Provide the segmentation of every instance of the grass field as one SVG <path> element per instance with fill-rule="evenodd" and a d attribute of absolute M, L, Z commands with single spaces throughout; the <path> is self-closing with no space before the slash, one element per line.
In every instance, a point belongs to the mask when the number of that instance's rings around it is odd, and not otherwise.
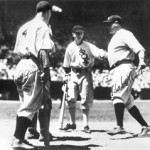
<path fill-rule="evenodd" d="M 51 118 L 50 130 L 55 137 L 54 141 L 51 142 L 48 150 L 130 150 L 134 149 L 139 150 L 150 150 L 150 136 L 143 138 L 137 138 L 135 135 L 140 132 L 141 128 L 139 124 L 129 115 L 127 111 L 125 111 L 124 122 L 125 120 L 124 127 L 128 131 L 126 134 L 120 135 L 111 136 L 107 134 L 107 131 L 112 129 L 115 125 L 115 118 L 113 106 L 111 102 L 106 100 L 102 101 L 95 100 L 91 111 L 90 118 L 90 127 L 93 133 L 89 134 L 82 133 L 83 124 L 82 126 L 82 116 L 79 101 L 77 107 L 77 112 L 76 116 L 77 122 L 77 130 L 72 132 L 60 132 L 58 129 L 58 121 L 60 109 L 59 110 L 60 101 L 53 101 L 53 106 Z M 15 122 L 16 112 L 20 104 L 18 101 L 0 101 L 0 138 L 1 150 L 10 150 L 10 144 L 13 134 L 15 127 Z M 136 100 L 135 103 L 138 106 L 146 120 L 150 123 L 150 100 Z M 67 107 L 66 107 L 64 119 L 64 125 L 69 121 L 68 111 Z M 35 145 L 40 145 L 36 139 L 29 141 Z M 39 150 L 39 149 L 43 150 L 44 148 L 42 145 L 35 149 Z"/>

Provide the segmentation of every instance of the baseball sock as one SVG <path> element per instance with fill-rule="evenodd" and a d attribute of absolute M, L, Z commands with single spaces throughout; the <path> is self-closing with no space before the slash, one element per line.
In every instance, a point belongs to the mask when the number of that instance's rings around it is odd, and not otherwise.
<path fill-rule="evenodd" d="M 70 122 L 71 124 L 75 124 L 76 120 L 75 122 L 76 111 L 76 107 L 69 107 L 70 118 Z"/>
<path fill-rule="evenodd" d="M 128 110 L 131 115 L 142 125 L 140 126 L 148 126 L 148 125 L 142 116 L 139 110 L 136 106 L 133 106 L 132 108 Z"/>
<path fill-rule="evenodd" d="M 28 128 L 33 129 L 33 128 L 36 129 L 37 127 L 37 113 L 36 113 L 33 118 L 31 122 L 31 126 Z"/>
<path fill-rule="evenodd" d="M 114 103 L 115 112 L 117 123 L 118 126 L 123 127 L 123 123 L 124 113 L 124 104 L 122 103 L 116 103 L 115 105 Z"/>
<path fill-rule="evenodd" d="M 16 127 L 14 135 L 14 137 L 20 140 L 24 140 L 25 134 L 28 127 L 30 126 L 31 122 L 28 118 L 24 117 L 18 117 L 17 115 L 16 122 Z"/>
<path fill-rule="evenodd" d="M 89 124 L 89 111 L 91 110 L 87 109 L 83 109 L 82 112 L 83 110 L 83 119 L 84 127 L 87 126 L 89 126 L 88 122 Z"/>

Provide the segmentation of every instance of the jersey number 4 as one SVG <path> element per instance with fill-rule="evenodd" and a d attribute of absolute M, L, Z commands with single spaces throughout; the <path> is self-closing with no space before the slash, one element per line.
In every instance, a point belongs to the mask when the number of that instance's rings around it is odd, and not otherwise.
<path fill-rule="evenodd" d="M 22 34 L 25 38 L 27 34 L 27 30 L 26 30 L 22 33 Z"/>

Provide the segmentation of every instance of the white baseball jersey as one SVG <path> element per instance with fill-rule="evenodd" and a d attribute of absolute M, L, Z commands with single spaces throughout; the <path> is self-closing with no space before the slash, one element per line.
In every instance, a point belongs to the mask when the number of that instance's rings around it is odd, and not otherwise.
<path fill-rule="evenodd" d="M 137 53 L 141 50 L 144 50 L 143 46 L 142 46 L 131 32 L 124 29 L 121 29 L 115 33 L 110 41 L 109 45 L 108 46 L 108 59 L 110 67 L 118 61 L 125 59 L 134 60 L 135 56 L 135 53 Z"/>
<path fill-rule="evenodd" d="M 132 94 L 131 96 L 131 92 L 134 81 L 136 74 L 135 69 L 136 69 L 133 63 L 126 63 L 118 66 L 113 69 L 112 80 L 112 99 L 114 104 L 120 102 L 120 99 L 125 105 L 126 109 L 128 109 L 128 110 L 133 107 L 134 103 L 134 100 Z M 108 46 L 108 59 L 110 67 L 111 67 L 117 62 L 125 59 L 134 60 L 135 54 L 136 52 L 137 54 L 140 50 L 144 50 L 143 46 L 141 45 L 131 32 L 124 29 L 121 29 L 115 33 L 110 41 L 109 45 Z"/>
<path fill-rule="evenodd" d="M 65 53 L 64 62 L 63 66 L 68 68 L 72 67 L 77 68 L 91 68 L 94 64 L 94 60 L 95 58 L 102 59 L 104 57 L 106 57 L 106 52 L 105 52 L 101 49 L 100 49 L 94 45 L 88 42 L 84 41 L 81 43 L 83 44 L 77 45 L 74 40 L 73 42 L 69 44 L 67 48 Z"/>
<path fill-rule="evenodd" d="M 18 64 L 15 71 L 14 78 L 15 83 L 16 83 L 20 101 L 22 102 L 18 111 L 18 116 L 24 116 L 32 120 L 32 119 L 34 115 L 40 108 L 42 102 L 43 96 L 43 91 L 44 91 L 44 97 L 45 99 L 48 98 L 50 99 L 50 84 L 48 81 L 45 85 L 45 90 L 44 90 L 43 89 L 42 84 L 40 78 L 40 74 L 39 70 L 37 66 L 32 60 L 33 59 L 21 59 L 21 60 Z M 37 57 L 38 53 L 40 49 L 45 49 L 49 51 L 49 53 L 55 52 L 54 51 L 54 43 L 51 39 L 51 30 L 47 24 L 43 21 L 36 17 L 34 19 L 28 22 L 21 27 L 18 32 L 14 52 L 23 57 L 31 53 Z"/>
<path fill-rule="evenodd" d="M 50 50 L 50 53 L 55 51 L 54 47 L 54 43 L 51 39 L 51 37 L 52 31 L 50 27 L 48 27 L 46 23 L 39 19 L 40 18 L 35 17 L 34 19 L 28 22 L 21 27 L 18 32 L 15 47 L 14 52 L 18 54 L 25 55 L 27 55 L 29 52 L 36 56 L 37 56 L 39 50 L 41 49 L 45 49 Z"/>

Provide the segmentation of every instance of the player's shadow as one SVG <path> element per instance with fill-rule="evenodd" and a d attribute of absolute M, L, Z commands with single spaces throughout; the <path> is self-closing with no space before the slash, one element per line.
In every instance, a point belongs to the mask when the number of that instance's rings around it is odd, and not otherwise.
<path fill-rule="evenodd" d="M 139 136 L 139 134 L 136 134 L 132 132 L 125 131 L 122 135 L 121 133 L 119 137 L 118 138 L 118 134 L 116 138 L 115 135 L 110 135 L 114 137 L 110 139 L 113 140 L 122 140 L 136 138 L 145 138 L 150 137 L 150 134 L 144 135 L 146 136 Z"/>
<path fill-rule="evenodd" d="M 116 137 L 110 139 L 113 140 L 123 140 L 135 138 L 147 138 L 148 137 L 149 139 L 150 135 L 150 134 L 143 136 L 138 136 L 138 134 L 130 133 L 132 135 L 130 135 L 123 137 L 118 137 L 114 138 Z"/>
<path fill-rule="evenodd" d="M 43 146 L 40 147 L 36 150 L 91 150 L 92 147 L 104 147 L 100 145 L 90 144 L 88 145 L 84 145 L 80 146 L 76 145 L 50 145 L 50 146 L 46 148 Z"/>
<path fill-rule="evenodd" d="M 72 137 L 74 136 L 64 136 L 62 137 L 55 137 L 54 136 L 53 141 L 69 141 L 67 140 L 72 141 L 84 141 L 92 139 L 90 138 L 85 138 L 77 136 Z"/>
<path fill-rule="evenodd" d="M 109 131 L 107 130 L 91 130 L 91 133 L 97 132 L 104 133 Z"/>

